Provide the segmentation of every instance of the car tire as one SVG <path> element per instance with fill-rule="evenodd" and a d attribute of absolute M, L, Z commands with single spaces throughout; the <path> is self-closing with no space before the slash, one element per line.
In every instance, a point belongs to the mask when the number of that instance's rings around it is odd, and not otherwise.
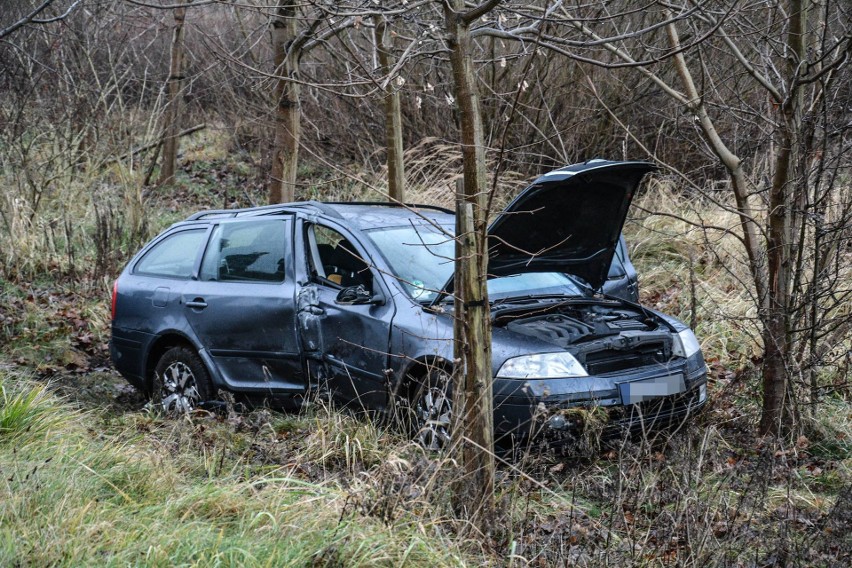
<path fill-rule="evenodd" d="M 443 370 L 435 369 L 418 379 L 413 379 L 410 390 L 411 429 L 414 439 L 425 449 L 431 451 L 439 451 L 448 447 L 451 441 L 450 432 L 452 417 L 452 386 L 451 375 Z"/>
<path fill-rule="evenodd" d="M 212 391 L 209 375 L 202 361 L 195 352 L 185 347 L 173 347 L 165 352 L 158 362 L 154 373 L 151 403 L 168 414 L 183 414 L 193 411 L 201 403 L 211 399 Z"/>

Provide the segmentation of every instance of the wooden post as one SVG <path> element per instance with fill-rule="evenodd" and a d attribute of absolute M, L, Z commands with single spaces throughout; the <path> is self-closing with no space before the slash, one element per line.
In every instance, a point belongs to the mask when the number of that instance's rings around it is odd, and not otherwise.
<path fill-rule="evenodd" d="M 455 486 L 455 500 L 457 509 L 465 511 L 473 523 L 486 533 L 494 512 L 493 394 L 490 308 L 487 296 L 485 235 L 477 229 L 475 205 L 467 200 L 463 182 L 458 180 L 456 195 L 456 244 L 454 322 L 454 415 L 452 435 L 460 443 L 456 446 L 457 460 L 463 465 L 465 476 Z"/>
<path fill-rule="evenodd" d="M 465 363 L 466 359 L 465 354 L 467 342 L 465 320 L 465 309 L 461 294 L 461 282 L 466 279 L 466 268 L 468 263 L 464 261 L 465 250 L 461 236 L 464 234 L 466 222 L 465 216 L 464 183 L 462 179 L 456 179 L 455 204 L 456 208 L 455 229 L 455 250 L 454 287 L 453 291 L 454 301 L 453 319 L 454 333 L 453 355 L 454 359 L 453 372 L 453 409 L 456 409 L 451 418 L 451 433 L 454 438 L 459 438 L 465 431 L 466 426 L 465 413 L 462 409 L 466 408 L 465 386 L 466 367 Z M 453 449 L 458 451 L 456 458 L 459 463 L 464 463 L 464 458 L 461 444 L 456 444 Z"/>

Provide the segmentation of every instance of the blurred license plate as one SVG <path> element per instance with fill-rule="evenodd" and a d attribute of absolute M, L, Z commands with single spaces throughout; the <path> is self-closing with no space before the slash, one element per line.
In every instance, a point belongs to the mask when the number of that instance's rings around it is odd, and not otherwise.
<path fill-rule="evenodd" d="M 622 383 L 618 383 L 622 404 L 626 405 L 639 403 L 648 400 L 677 394 L 685 391 L 685 383 L 683 374 L 675 374 L 673 375 Z"/>

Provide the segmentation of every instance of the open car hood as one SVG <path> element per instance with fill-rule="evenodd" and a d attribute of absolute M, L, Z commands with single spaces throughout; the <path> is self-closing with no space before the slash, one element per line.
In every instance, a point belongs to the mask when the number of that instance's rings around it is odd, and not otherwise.
<path fill-rule="evenodd" d="M 488 278 L 532 272 L 560 272 L 577 276 L 599 291 L 605 282 L 632 199 L 643 177 L 657 168 L 652 163 L 638 161 L 626 162 L 591 160 L 585 163 L 570 165 L 544 174 L 518 195 L 499 215 L 488 229 L 489 265 Z M 454 285 L 452 276 L 434 302 L 452 292 Z"/>
<path fill-rule="evenodd" d="M 504 276 L 529 272 L 563 272 L 580 277 L 598 291 L 603 286 L 634 194 L 645 174 L 656 169 L 653 164 L 646 162 L 622 162 L 592 160 L 584 163 L 567 166 L 542 175 L 516 197 L 489 227 L 489 277 Z"/>
<path fill-rule="evenodd" d="M 649 162 L 620 162 L 593 160 L 584 163 L 567 166 L 542 175 L 516 197 L 489 227 L 489 277 L 532 272 L 562 272 L 578 276 L 597 290 L 603 286 L 633 197 L 644 175 L 657 168 Z"/>

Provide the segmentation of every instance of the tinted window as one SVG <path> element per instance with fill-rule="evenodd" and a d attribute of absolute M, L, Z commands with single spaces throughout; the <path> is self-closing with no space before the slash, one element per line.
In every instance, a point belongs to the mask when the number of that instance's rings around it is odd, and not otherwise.
<path fill-rule="evenodd" d="M 135 273 L 142 274 L 187 279 L 191 277 L 199 249 L 206 237 L 206 229 L 196 229 L 175 233 L 166 237 L 149 250 L 136 266 Z"/>
<path fill-rule="evenodd" d="M 283 282 L 284 276 L 285 240 L 286 242 L 285 220 L 281 219 L 220 224 L 215 228 L 202 262 L 200 278 L 205 281 L 264 282 Z"/>

